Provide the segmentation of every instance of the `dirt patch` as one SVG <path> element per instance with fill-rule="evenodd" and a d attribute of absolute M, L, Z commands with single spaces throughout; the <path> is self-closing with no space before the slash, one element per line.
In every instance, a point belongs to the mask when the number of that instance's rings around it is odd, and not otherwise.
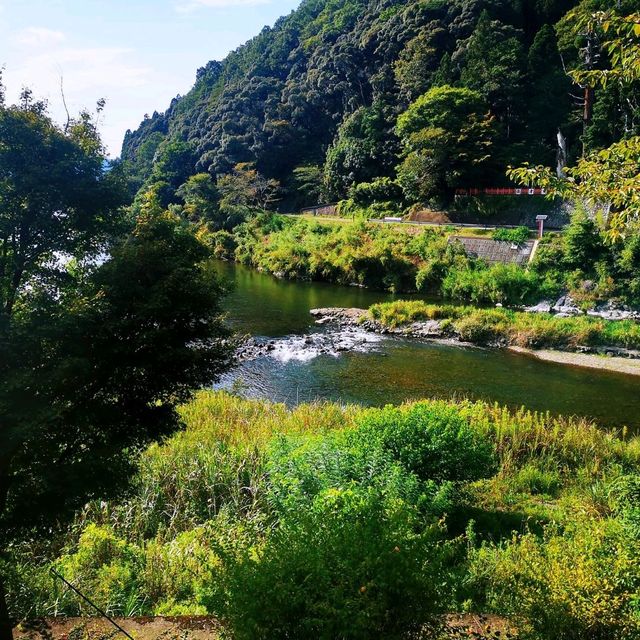
<path fill-rule="evenodd" d="M 222 627 L 218 620 L 210 616 L 190 616 L 168 617 L 140 617 L 116 618 L 116 622 L 136 640 L 217 640 L 221 638 Z M 24 623 L 14 629 L 14 640 L 127 640 L 127 637 L 104 618 L 84 617 L 60 618 L 43 619 L 29 624 Z M 442 621 L 444 628 L 438 636 L 441 640 L 460 640 L 470 638 L 481 640 L 505 640 L 518 637 L 515 628 L 504 619 L 494 615 L 472 614 L 451 614 L 443 617 Z M 434 638 L 433 634 L 428 632 L 425 638 Z"/>
<path fill-rule="evenodd" d="M 209 616 L 164 617 L 142 617 L 116 618 L 117 623 L 136 640 L 218 640 L 223 626 L 214 618 Z M 128 640 L 125 635 L 104 618 L 82 617 L 50 618 L 27 624 L 23 623 L 14 629 L 14 640 Z"/>
<path fill-rule="evenodd" d="M 417 211 L 411 212 L 407 219 L 411 221 L 418 222 L 447 225 L 448 224 L 453 224 L 446 212 L 427 209 L 421 209 Z"/>

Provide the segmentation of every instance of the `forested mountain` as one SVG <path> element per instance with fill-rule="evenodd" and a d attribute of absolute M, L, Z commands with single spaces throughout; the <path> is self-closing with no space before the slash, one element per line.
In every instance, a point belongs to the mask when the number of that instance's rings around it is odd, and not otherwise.
<path fill-rule="evenodd" d="M 278 207 L 286 209 L 327 199 L 345 198 L 354 184 L 373 182 L 388 201 L 400 187 L 406 202 L 446 200 L 457 187 L 506 186 L 505 167 L 526 162 L 555 166 L 558 130 L 567 138 L 569 159 L 577 157 L 585 148 L 606 146 L 639 126 L 634 101 L 621 99 L 617 84 L 590 95 L 584 108 L 585 90 L 572 84 L 565 71 L 606 65 L 596 42 L 574 34 L 565 15 L 579 3 L 575 0 L 304 0 L 299 8 L 220 61 L 211 61 L 198 71 L 195 85 L 187 95 L 175 98 L 166 112 L 146 117 L 136 131 L 126 133 L 121 156 L 135 187 L 158 182 L 165 204 L 184 201 L 177 190 L 193 174 L 209 173 L 214 180 L 240 169 L 255 169 L 266 180 L 278 180 Z M 608 8 L 608 0 L 583 0 L 582 5 L 592 10 Z M 632 9 L 636 0 L 623 0 L 621 10 Z M 377 180 L 386 177 L 399 182 Z"/>

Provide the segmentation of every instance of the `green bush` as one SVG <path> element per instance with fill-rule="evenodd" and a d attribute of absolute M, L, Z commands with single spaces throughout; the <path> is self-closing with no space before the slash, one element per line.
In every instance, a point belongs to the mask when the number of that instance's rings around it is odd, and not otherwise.
<path fill-rule="evenodd" d="M 400 201 L 402 197 L 402 190 L 398 183 L 387 177 L 382 177 L 371 182 L 355 184 L 350 190 L 350 196 L 358 206 L 365 207 L 375 203 Z"/>
<path fill-rule="evenodd" d="M 511 482 L 511 487 L 517 491 L 521 491 L 530 493 L 534 495 L 556 495 L 561 483 L 558 472 L 553 470 L 542 468 L 539 464 L 529 463 L 518 470 Z"/>
<path fill-rule="evenodd" d="M 493 445 L 487 437 L 472 427 L 456 408 L 444 403 L 417 403 L 410 406 L 397 408 L 388 406 L 383 409 L 373 409 L 365 412 L 359 422 L 359 428 L 350 434 L 353 440 L 365 447 L 378 447 L 388 452 L 409 471 L 422 480 L 449 481 L 467 481 L 489 476 L 495 468 L 495 457 Z"/>
<path fill-rule="evenodd" d="M 394 638 L 418 629 L 435 613 L 442 610 L 446 601 L 446 561 L 452 555 L 448 545 L 440 543 L 441 534 L 437 525 L 425 523 L 414 507 L 399 499 L 388 499 L 373 489 L 334 488 L 322 491 L 313 500 L 308 509 L 291 509 L 263 544 L 249 548 L 228 566 L 225 615 L 237 640 L 294 638 L 343 639 Z"/>
<path fill-rule="evenodd" d="M 462 340 L 474 343 L 483 344 L 498 341 L 504 338 L 508 324 L 508 315 L 504 312 L 497 310 L 478 310 L 465 315 L 453 323 L 454 328 Z"/>
<path fill-rule="evenodd" d="M 640 585 L 640 542 L 626 534 L 624 527 L 616 520 L 574 522 L 564 533 L 550 526 L 542 539 L 532 534 L 516 536 L 508 543 L 498 546 L 487 544 L 471 554 L 470 573 L 471 585 L 476 594 L 484 594 L 486 599 L 481 605 L 513 619 L 525 636 L 541 640 L 630 640 L 640 637 L 640 603 L 637 596 Z"/>
<path fill-rule="evenodd" d="M 465 300 L 478 304 L 492 303 L 519 304 L 532 300 L 541 295 L 541 282 L 539 277 L 535 272 L 525 270 L 517 265 L 497 263 L 489 267 L 476 266 L 450 270 L 442 282 L 442 292 L 446 297 Z"/>
<path fill-rule="evenodd" d="M 492 238 L 497 241 L 503 241 L 520 245 L 526 242 L 530 236 L 530 230 L 524 226 L 520 226 L 515 228 L 499 228 L 494 231 L 492 235 Z"/>
<path fill-rule="evenodd" d="M 141 561 L 140 549 L 117 535 L 111 527 L 89 524 L 80 536 L 77 548 L 74 552 L 62 557 L 57 564 L 57 568 L 63 576 L 91 598 L 90 599 L 109 614 L 134 615 L 141 604 L 139 586 L 136 578 Z M 69 591 L 60 612 L 69 615 L 92 614 L 94 610 Z"/>

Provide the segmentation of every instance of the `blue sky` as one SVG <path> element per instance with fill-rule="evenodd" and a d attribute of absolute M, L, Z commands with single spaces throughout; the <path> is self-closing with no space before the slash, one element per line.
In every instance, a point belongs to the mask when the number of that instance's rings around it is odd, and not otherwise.
<path fill-rule="evenodd" d="M 0 66 L 5 66 L 4 77 L 9 101 L 15 101 L 23 85 L 31 87 L 36 95 L 48 99 L 52 116 L 60 120 L 64 117 L 59 78 L 64 77 L 64 91 L 71 113 L 85 107 L 92 109 L 99 98 L 106 97 L 107 105 L 101 123 L 102 136 L 112 156 L 119 155 L 122 138 L 127 128 L 135 128 L 145 113 L 164 110 L 175 95 L 186 93 L 194 82 L 196 69 L 212 59 L 221 59 L 230 51 L 297 6 L 299 0 L 0 0 Z"/>

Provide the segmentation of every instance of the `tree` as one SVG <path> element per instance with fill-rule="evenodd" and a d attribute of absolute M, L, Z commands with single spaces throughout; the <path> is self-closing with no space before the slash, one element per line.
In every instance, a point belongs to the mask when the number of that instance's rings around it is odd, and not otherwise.
<path fill-rule="evenodd" d="M 526 116 L 526 136 L 530 145 L 528 152 L 529 159 L 536 158 L 537 162 L 550 165 L 555 161 L 557 150 L 557 134 L 559 130 L 566 136 L 571 107 L 570 94 L 571 83 L 561 66 L 561 59 L 554 30 L 550 25 L 544 25 L 536 34 L 528 53 L 528 82 L 530 89 L 528 100 L 528 112 Z"/>
<path fill-rule="evenodd" d="M 391 172 L 396 155 L 397 142 L 392 130 L 392 123 L 383 104 L 378 102 L 370 107 L 363 107 L 348 116 L 340 127 L 337 136 L 328 151 L 325 166 L 326 180 L 331 193 L 339 198 L 346 196 L 350 187 L 354 184 L 367 181 Z"/>
<path fill-rule="evenodd" d="M 489 115 L 486 103 L 480 94 L 469 89 L 443 86 L 435 87 L 419 98 L 398 119 L 396 131 L 403 144 L 404 160 L 398 168 L 398 180 L 408 198 L 413 201 L 427 200 L 435 196 L 444 195 L 459 186 L 467 186 L 480 180 L 482 168 L 486 166 L 495 134 L 493 118 Z"/>
<path fill-rule="evenodd" d="M 176 191 L 176 195 L 184 200 L 183 212 L 187 219 L 194 221 L 203 220 L 216 223 L 216 215 L 218 211 L 218 201 L 219 195 L 215 184 L 210 175 L 206 173 L 200 173 L 192 176 Z"/>
<path fill-rule="evenodd" d="M 550 197 L 558 196 L 585 203 L 592 211 L 600 211 L 605 222 L 607 237 L 610 241 L 620 241 L 640 218 L 640 136 L 630 135 L 607 148 L 589 153 L 574 166 L 566 169 L 566 178 L 559 178 L 547 167 L 526 165 L 509 170 L 509 176 L 521 183 L 540 186 L 547 189 Z M 574 13 L 573 18 L 576 32 L 580 33 L 587 29 L 600 29 L 603 49 L 609 53 L 610 68 L 599 70 L 581 70 L 569 73 L 573 80 L 591 86 L 605 87 L 614 82 L 624 85 L 640 81 L 640 13 L 621 16 L 612 12 Z"/>
<path fill-rule="evenodd" d="M 252 163 L 239 163 L 234 167 L 233 171 L 218 178 L 217 187 L 220 197 L 220 207 L 226 207 L 240 206 L 245 207 L 254 207 L 264 209 L 276 202 L 279 185 L 278 180 L 268 179 L 258 172 Z"/>
<path fill-rule="evenodd" d="M 53 124 L 42 105 L 25 98 L 19 107 L 0 106 L 0 467 L 0 552 L 5 560 L 10 544 L 58 526 L 87 500 L 107 496 L 124 487 L 135 463 L 136 452 L 149 442 L 172 432 L 181 424 L 174 406 L 188 398 L 194 388 L 215 380 L 230 362 L 232 344 L 221 321 L 219 303 L 224 290 L 210 262 L 209 249 L 196 238 L 188 223 L 149 205 L 135 222 L 123 211 L 120 188 L 104 169 L 104 156 L 97 132 L 88 115 L 73 121 L 65 133 Z M 11 639 L 11 626 L 0 574 L 0 640 Z"/>
<path fill-rule="evenodd" d="M 325 200 L 326 187 L 323 169 L 321 165 L 307 165 L 298 167 L 293 170 L 293 177 L 296 189 L 302 198 L 305 205 L 311 204 L 315 205 Z"/>
<path fill-rule="evenodd" d="M 428 90 L 433 85 L 433 77 L 440 67 L 442 56 L 442 52 L 445 48 L 449 35 L 447 30 L 443 28 L 439 21 L 434 21 L 424 27 L 416 37 L 409 41 L 394 65 L 395 76 L 402 94 L 410 100 L 414 100 Z"/>
<path fill-rule="evenodd" d="M 486 9 L 481 15 L 473 34 L 461 48 L 459 57 L 463 65 L 460 79 L 463 86 L 478 92 L 486 99 L 498 121 L 503 124 L 507 139 L 511 136 L 512 130 L 523 110 L 524 100 L 523 92 L 525 75 L 524 64 L 526 57 L 516 30 L 498 21 L 492 21 Z"/>

